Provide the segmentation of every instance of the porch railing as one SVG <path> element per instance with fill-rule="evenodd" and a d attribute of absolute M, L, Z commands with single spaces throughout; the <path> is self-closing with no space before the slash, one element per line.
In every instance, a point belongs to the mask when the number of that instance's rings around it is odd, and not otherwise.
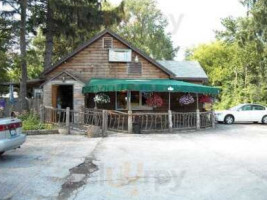
<path fill-rule="evenodd" d="M 171 127 L 175 130 L 193 129 L 196 129 L 197 127 L 197 116 L 196 112 L 191 112 L 187 113 L 181 112 L 172 112 L 172 120 L 173 126 Z"/>
<path fill-rule="evenodd" d="M 87 125 L 100 126 L 103 132 L 110 131 L 143 133 L 152 132 L 157 132 L 159 131 L 164 132 L 175 131 L 213 127 L 215 123 L 213 112 L 191 112 L 187 113 L 181 112 L 156 113 L 150 112 L 137 112 L 133 113 L 129 112 L 125 112 L 89 109 L 84 109 L 80 111 L 76 111 L 67 109 L 59 109 L 51 107 L 42 107 L 40 110 L 40 114 L 41 120 L 47 123 L 62 124 L 71 127 Z"/>
<path fill-rule="evenodd" d="M 118 131 L 127 132 L 128 130 L 128 113 L 116 111 L 108 111 L 107 114 L 107 129 L 113 131 Z"/>
<path fill-rule="evenodd" d="M 212 124 L 215 117 L 213 114 L 213 112 L 201 112 L 200 115 L 200 128 L 212 127 L 214 125 Z"/>
<path fill-rule="evenodd" d="M 66 123 L 66 109 L 59 109 L 51 107 L 46 106 L 46 107 L 41 108 L 41 111 L 40 111 L 42 114 L 40 119 L 46 123 L 57 124 L 62 124 Z"/>
<path fill-rule="evenodd" d="M 139 130 L 140 128 L 140 132 L 151 132 L 164 131 L 168 130 L 168 113 L 134 113 L 133 116 L 133 127 L 134 129 L 137 125 Z"/>

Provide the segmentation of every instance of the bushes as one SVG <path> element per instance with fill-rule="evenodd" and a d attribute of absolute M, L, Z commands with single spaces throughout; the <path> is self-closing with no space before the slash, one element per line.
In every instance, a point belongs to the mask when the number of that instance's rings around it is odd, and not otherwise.
<path fill-rule="evenodd" d="M 24 131 L 27 130 L 41 130 L 46 129 L 50 130 L 54 128 L 54 125 L 50 124 L 45 124 L 40 122 L 39 116 L 31 112 L 29 113 L 21 114 L 21 115 L 17 117 L 22 120 L 22 128 Z"/>

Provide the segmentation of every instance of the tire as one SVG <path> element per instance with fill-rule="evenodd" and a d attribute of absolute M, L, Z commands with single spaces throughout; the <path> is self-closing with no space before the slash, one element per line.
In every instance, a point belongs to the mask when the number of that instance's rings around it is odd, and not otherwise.
<path fill-rule="evenodd" d="M 4 152 L 0 152 L 0 156 L 4 154 Z"/>
<path fill-rule="evenodd" d="M 228 115 L 226 116 L 225 117 L 224 122 L 225 124 L 229 124 L 229 125 L 234 123 L 234 117 L 232 115 Z"/>
<path fill-rule="evenodd" d="M 262 122 L 263 124 L 267 124 L 267 115 L 262 118 Z"/>

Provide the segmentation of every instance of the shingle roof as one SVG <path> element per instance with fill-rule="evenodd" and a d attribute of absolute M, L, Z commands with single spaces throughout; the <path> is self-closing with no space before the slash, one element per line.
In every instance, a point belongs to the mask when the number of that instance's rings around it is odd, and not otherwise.
<path fill-rule="evenodd" d="M 159 63 L 168 70 L 175 74 L 174 78 L 181 80 L 199 80 L 206 81 L 208 80 L 208 76 L 207 75 L 201 66 L 197 61 L 156 61 Z"/>

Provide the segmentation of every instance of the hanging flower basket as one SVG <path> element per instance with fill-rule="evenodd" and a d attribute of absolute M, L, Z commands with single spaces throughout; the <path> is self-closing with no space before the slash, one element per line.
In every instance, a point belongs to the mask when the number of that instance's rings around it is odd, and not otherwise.
<path fill-rule="evenodd" d="M 147 98 L 146 103 L 147 105 L 155 108 L 157 107 L 161 107 L 163 104 L 163 100 L 159 95 L 155 94 L 151 96 L 152 97 Z"/>
<path fill-rule="evenodd" d="M 207 95 L 202 95 L 199 100 L 200 103 L 212 103 L 213 102 L 212 98 Z"/>
<path fill-rule="evenodd" d="M 94 102 L 100 104 L 110 103 L 110 98 L 107 94 L 101 93 L 99 94 L 97 94 L 94 98 Z"/>
<path fill-rule="evenodd" d="M 192 95 L 188 94 L 187 95 L 183 95 L 179 100 L 179 103 L 182 105 L 187 105 L 191 104 L 195 102 L 194 97 L 193 99 Z"/>

